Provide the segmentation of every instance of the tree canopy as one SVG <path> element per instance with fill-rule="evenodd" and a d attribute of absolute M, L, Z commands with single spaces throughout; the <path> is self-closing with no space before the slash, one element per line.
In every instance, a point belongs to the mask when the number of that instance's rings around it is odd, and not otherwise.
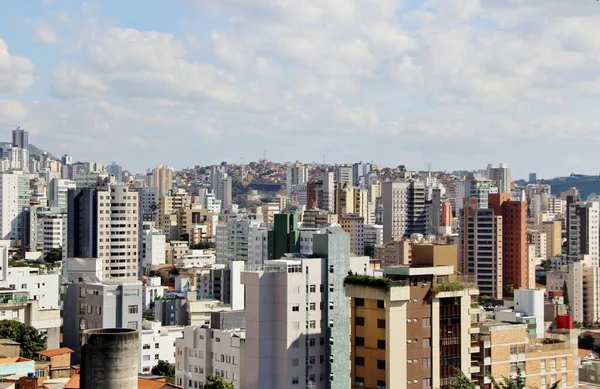
<path fill-rule="evenodd" d="M 521 369 L 517 367 L 516 377 L 512 378 L 504 377 L 498 382 L 494 377 L 488 376 L 492 381 L 492 389 L 526 389 L 525 377 L 523 377 Z M 459 369 L 455 369 L 455 375 L 450 386 L 453 389 L 477 389 L 477 384 L 471 380 Z M 549 389 L 556 389 L 560 388 L 560 380 L 550 386 Z"/>
<path fill-rule="evenodd" d="M 48 262 L 52 263 L 59 262 L 62 260 L 62 248 L 58 247 L 60 248 L 53 248 L 47 252 L 44 258 L 45 261 Z"/>
<path fill-rule="evenodd" d="M 215 243 L 213 242 L 208 241 L 204 242 L 200 242 L 196 244 L 191 245 L 190 248 L 191 249 L 211 249 L 215 248 Z"/>
<path fill-rule="evenodd" d="M 39 351 L 45 350 L 47 346 L 46 335 L 39 332 L 33 327 L 29 326 L 17 321 L 11 320 L 0 320 L 0 338 L 9 339 L 14 341 L 20 343 L 20 355 L 25 358 L 32 359 L 36 359 L 38 350 Z"/>
<path fill-rule="evenodd" d="M 204 389 L 234 389 L 234 387 L 232 383 L 226 381 L 222 378 L 220 376 L 212 375 L 207 378 L 207 381 L 205 385 L 204 384 Z"/>
<path fill-rule="evenodd" d="M 159 360 L 157 364 L 153 367 L 151 371 L 153 375 L 164 376 L 168 382 L 174 382 L 175 374 L 175 367 L 167 361 L 163 360 Z"/>

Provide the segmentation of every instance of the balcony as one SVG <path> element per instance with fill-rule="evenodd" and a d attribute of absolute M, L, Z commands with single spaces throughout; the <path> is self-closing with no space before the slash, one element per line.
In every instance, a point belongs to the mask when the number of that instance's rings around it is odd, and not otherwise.
<path fill-rule="evenodd" d="M 481 369 L 479 363 L 474 363 L 476 362 L 472 363 L 469 369 L 470 374 L 476 374 L 481 372 Z"/>
<path fill-rule="evenodd" d="M 472 322 L 470 327 L 469 330 L 469 334 L 479 334 L 480 332 L 480 327 L 478 322 Z"/>

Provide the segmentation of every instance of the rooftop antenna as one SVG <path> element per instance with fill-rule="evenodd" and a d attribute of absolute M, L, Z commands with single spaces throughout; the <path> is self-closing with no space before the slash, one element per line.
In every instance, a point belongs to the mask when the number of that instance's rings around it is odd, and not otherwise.
<path fill-rule="evenodd" d="M 265 162 L 267 158 L 266 155 L 266 150 L 263 150 L 263 159 Z"/>
<path fill-rule="evenodd" d="M 325 154 L 323 154 L 322 157 L 322 164 L 325 165 Z"/>

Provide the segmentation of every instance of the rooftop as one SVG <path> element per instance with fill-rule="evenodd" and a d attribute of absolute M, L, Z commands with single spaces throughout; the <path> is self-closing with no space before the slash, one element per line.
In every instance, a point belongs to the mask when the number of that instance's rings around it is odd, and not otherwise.
<path fill-rule="evenodd" d="M 58 355 L 62 355 L 73 352 L 74 351 L 68 348 L 64 347 L 62 348 L 46 350 L 45 350 L 37 352 L 37 354 L 48 357 L 53 357 Z"/>

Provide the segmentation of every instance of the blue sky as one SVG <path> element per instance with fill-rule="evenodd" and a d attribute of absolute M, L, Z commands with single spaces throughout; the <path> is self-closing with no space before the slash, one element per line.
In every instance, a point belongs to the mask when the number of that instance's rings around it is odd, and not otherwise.
<path fill-rule="evenodd" d="M 280 161 L 321 161 L 348 163 L 366 159 L 385 165 L 424 169 L 430 161 L 434 169 L 465 169 L 506 162 L 518 178 L 534 170 L 540 177 L 575 173 L 599 173 L 600 155 L 596 151 L 600 133 L 600 112 L 596 108 L 600 86 L 599 65 L 600 4 L 592 1 L 520 0 L 404 0 L 267 0 L 89 1 L 33 1 L 6 2 L 0 6 L 0 127 L 8 140 L 11 129 L 19 125 L 30 129 L 32 142 L 56 155 L 67 153 L 80 160 L 116 162 L 137 173 L 161 162 L 180 168 L 193 165 L 257 160 L 266 152 L 270 159 Z"/>

